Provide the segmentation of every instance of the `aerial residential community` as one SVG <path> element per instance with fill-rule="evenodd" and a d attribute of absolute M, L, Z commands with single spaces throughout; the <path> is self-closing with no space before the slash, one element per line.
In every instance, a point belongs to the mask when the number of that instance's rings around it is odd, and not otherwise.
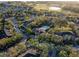
<path fill-rule="evenodd" d="M 44 1 L 46 2 L 40 1 L 35 1 L 37 2 L 29 1 L 31 2 L 14 1 L 12 2 L 9 1 L 5 2 L 0 2 L 0 57 L 79 57 L 79 2 L 71 2 L 63 1 L 59 2 L 53 1 Z"/>

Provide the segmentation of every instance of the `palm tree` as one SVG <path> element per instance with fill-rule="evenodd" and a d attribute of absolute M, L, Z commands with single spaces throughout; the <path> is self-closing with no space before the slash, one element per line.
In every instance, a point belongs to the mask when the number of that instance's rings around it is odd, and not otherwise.
<path fill-rule="evenodd" d="M 2 19 L 2 30 L 4 30 L 5 24 L 5 19 L 3 14 Z"/>
<path fill-rule="evenodd" d="M 0 21 L 1 25 L 0 24 L 1 28 L 0 30 L 2 31 L 3 30 L 2 26 L 3 28 L 3 23 L 1 22 L 3 22 L 2 18 L 2 14 L 0 12 L 0 19 L 1 17 Z"/>

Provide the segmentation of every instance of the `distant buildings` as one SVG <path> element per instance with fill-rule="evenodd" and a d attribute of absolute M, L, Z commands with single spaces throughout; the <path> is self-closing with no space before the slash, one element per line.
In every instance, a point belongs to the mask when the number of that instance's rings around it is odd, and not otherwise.
<path fill-rule="evenodd" d="M 48 10 L 49 11 L 61 11 L 62 9 L 61 8 L 56 6 L 55 8 L 55 6 L 51 7 L 49 5 L 45 4 L 36 4 L 34 7 L 35 10 L 39 11 L 43 10 L 42 11 Z"/>
<path fill-rule="evenodd" d="M 49 10 L 52 11 L 60 11 L 63 10 L 59 7 L 49 7 Z"/>
<path fill-rule="evenodd" d="M 48 10 L 48 6 L 45 4 L 36 4 L 34 7 L 35 10 L 39 11 L 44 10 Z"/>

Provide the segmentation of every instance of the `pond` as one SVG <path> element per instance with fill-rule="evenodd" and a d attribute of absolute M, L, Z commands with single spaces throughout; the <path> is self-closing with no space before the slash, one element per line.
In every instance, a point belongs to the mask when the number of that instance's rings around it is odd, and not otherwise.
<path fill-rule="evenodd" d="M 45 30 L 49 29 L 49 26 L 43 26 L 38 29 Z"/>

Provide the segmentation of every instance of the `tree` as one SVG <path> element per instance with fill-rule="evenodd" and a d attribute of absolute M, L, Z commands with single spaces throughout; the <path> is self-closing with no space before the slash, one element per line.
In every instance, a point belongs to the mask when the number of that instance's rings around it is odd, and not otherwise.
<path fill-rule="evenodd" d="M 66 51 L 65 50 L 61 50 L 58 54 L 59 57 L 67 57 L 68 55 Z"/>
<path fill-rule="evenodd" d="M 6 54 L 10 57 L 14 57 L 14 56 L 18 55 L 17 50 L 13 47 L 11 48 L 9 48 L 8 52 L 7 50 L 8 54 Z"/>
<path fill-rule="evenodd" d="M 32 30 L 31 28 L 27 28 L 26 31 L 26 33 L 31 34 L 29 35 L 35 34 Z"/>
<path fill-rule="evenodd" d="M 29 21 L 30 17 L 28 16 L 26 16 L 25 19 L 27 21 Z"/>
<path fill-rule="evenodd" d="M 29 47 L 34 46 L 34 47 L 38 46 L 39 43 L 37 39 L 32 39 L 30 38 L 26 43 Z"/>
<path fill-rule="evenodd" d="M 19 43 L 12 47 L 8 49 L 6 53 L 8 53 L 6 55 L 10 57 L 15 57 L 19 55 L 20 54 L 21 54 L 26 51 L 27 48 L 25 44 L 21 42 L 22 43 Z"/>
<path fill-rule="evenodd" d="M 76 29 L 75 31 L 77 36 L 79 36 L 79 29 Z"/>
<path fill-rule="evenodd" d="M 75 36 L 69 35 L 65 35 L 63 36 L 64 38 L 64 43 L 67 44 L 73 44 L 74 42 L 74 41 L 73 37 Z"/>
<path fill-rule="evenodd" d="M 16 33 L 14 38 L 16 39 L 20 39 L 24 36 L 20 33 Z"/>
<path fill-rule="evenodd" d="M 4 23 L 3 20 L 4 22 L 3 16 L 4 15 L 0 13 L 0 29 L 2 32 Z"/>
<path fill-rule="evenodd" d="M 79 51 L 77 49 L 73 49 L 73 47 L 70 51 L 69 57 L 79 57 Z"/>
<path fill-rule="evenodd" d="M 5 16 L 3 14 L 2 19 L 2 29 L 4 29 L 5 25 Z"/>
<path fill-rule="evenodd" d="M 18 42 L 22 39 L 22 35 L 20 34 L 17 35 L 17 33 L 14 37 L 6 38 L 2 38 L 4 39 L 0 40 L 0 49 L 8 48 L 9 46 L 14 44 L 14 43 Z"/>
<path fill-rule="evenodd" d="M 54 44 L 50 43 L 49 46 L 50 44 L 48 51 L 49 49 L 48 54 L 48 56 L 51 57 L 55 57 L 57 52 L 57 51 Z"/>
<path fill-rule="evenodd" d="M 38 47 L 41 51 L 41 52 L 40 56 L 43 57 L 47 57 L 48 56 L 49 48 L 49 44 L 47 43 L 40 43 L 38 46 Z"/>
<path fill-rule="evenodd" d="M 55 44 L 57 45 L 58 44 L 63 44 L 63 37 L 61 36 L 56 35 L 52 35 L 51 40 L 50 41 Z"/>
<path fill-rule="evenodd" d="M 75 38 L 75 43 L 79 45 L 79 38 Z"/>

